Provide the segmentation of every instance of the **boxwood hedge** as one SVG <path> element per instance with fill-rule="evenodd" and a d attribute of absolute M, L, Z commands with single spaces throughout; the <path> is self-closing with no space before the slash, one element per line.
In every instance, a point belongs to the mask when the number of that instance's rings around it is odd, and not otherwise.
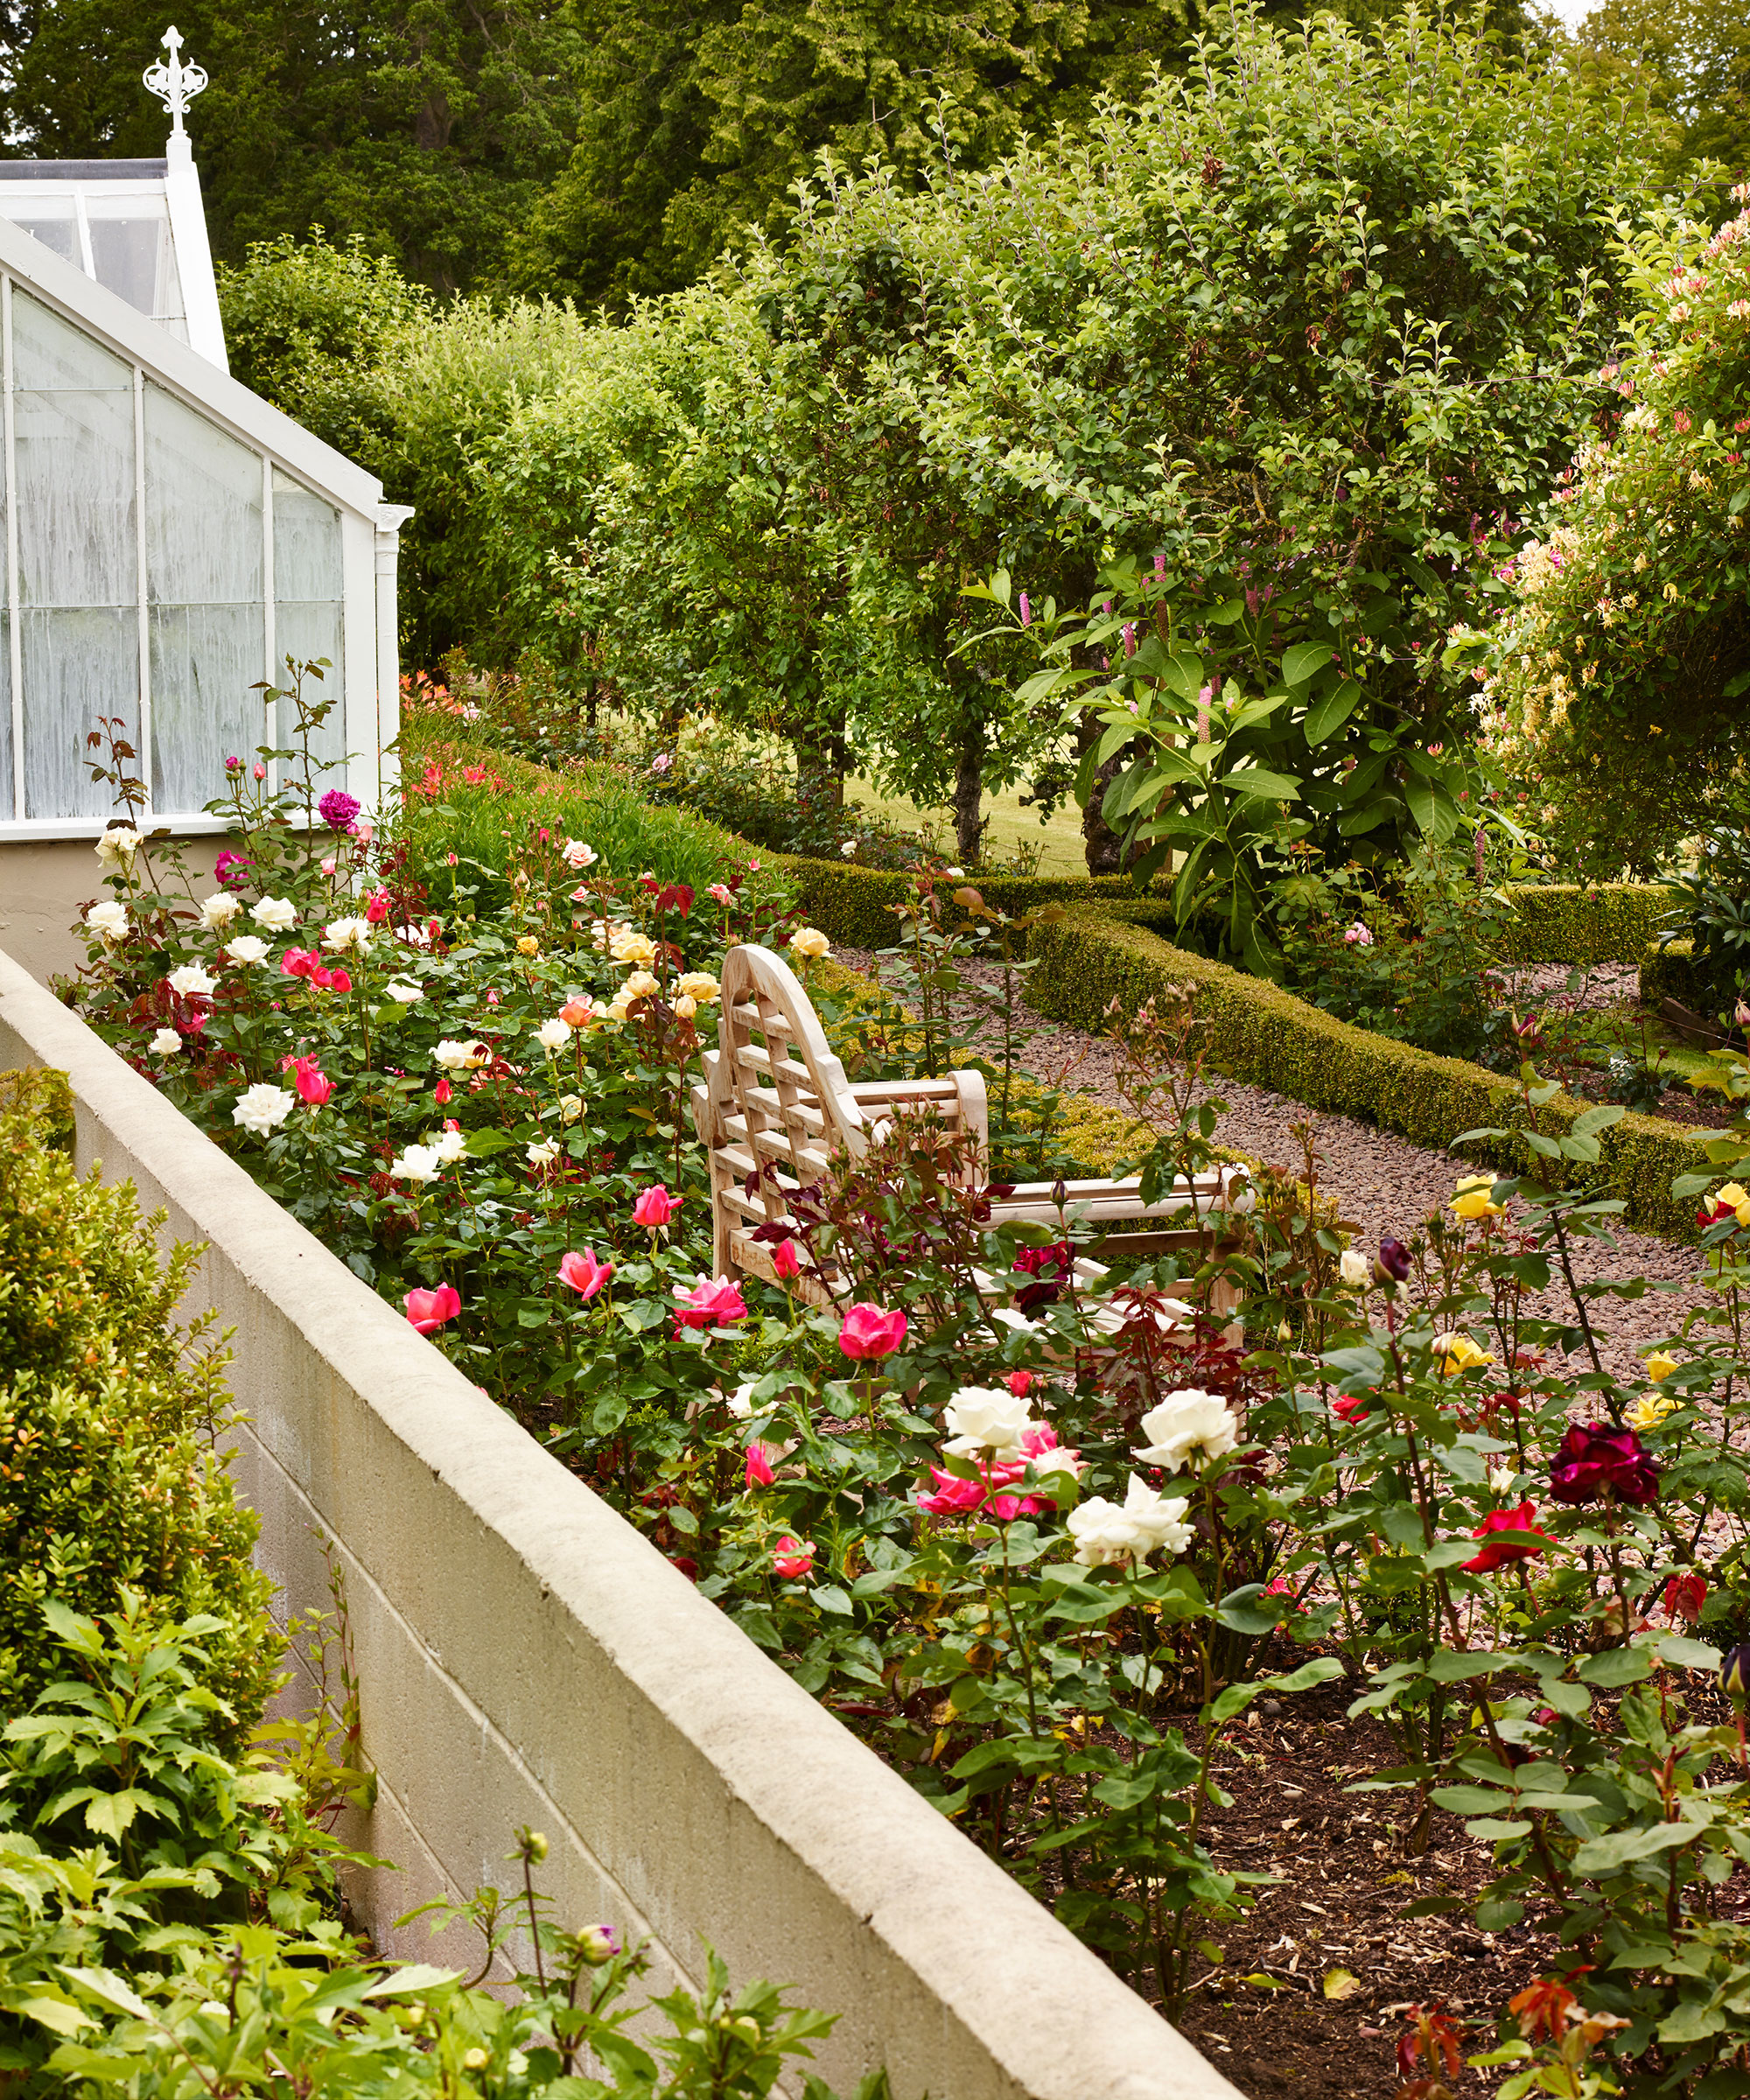
<path fill-rule="evenodd" d="M 1146 922 L 1160 907 L 1112 906 L 1097 910 L 1066 908 L 1035 930 L 1032 949 L 1042 965 L 1028 979 L 1027 997 L 1046 1016 L 1098 1032 L 1114 998 L 1130 1011 L 1170 985 L 1194 985 L 1208 1029 L 1208 1061 L 1214 1070 L 1324 1110 L 1354 1115 L 1437 1151 L 1466 1130 L 1495 1124 L 1515 1131 L 1524 1125 L 1524 1107 L 1514 1082 L 1475 1065 L 1410 1047 L 1336 1019 L 1274 985 L 1172 946 Z M 1629 1114 L 1604 1135 L 1602 1156 L 1615 1193 L 1627 1201 L 1628 1222 L 1676 1237 L 1694 1238 L 1693 1205 L 1672 1199 L 1670 1183 L 1679 1174 L 1704 1169 L 1695 1133 L 1657 1118 Z M 1466 1147 L 1466 1156 L 1515 1169 L 1530 1163 L 1530 1149 L 1510 1138 Z M 1543 1111 L 1544 1128 L 1553 1133 L 1571 1124 L 1587 1104 L 1562 1096 Z"/>

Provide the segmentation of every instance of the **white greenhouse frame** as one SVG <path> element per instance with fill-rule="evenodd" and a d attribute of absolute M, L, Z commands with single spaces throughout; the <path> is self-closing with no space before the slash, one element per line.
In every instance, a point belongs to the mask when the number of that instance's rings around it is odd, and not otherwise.
<path fill-rule="evenodd" d="M 350 754 L 346 771 L 328 774 L 371 809 L 382 803 L 397 773 L 391 746 L 400 726 L 396 573 L 399 529 L 411 511 L 383 501 L 381 482 L 230 377 L 221 369 L 12 222 L 0 217 L 0 497 L 5 522 L 4 615 L 8 660 L 0 668 L 10 703 L 10 778 L 0 785 L 0 842 L 96 837 L 116 815 L 33 813 L 26 799 L 25 763 L 32 694 L 26 689 L 21 583 L 18 404 L 24 391 L 15 385 L 14 314 L 19 295 L 37 303 L 131 370 L 134 484 L 130 525 L 136 550 L 137 687 L 80 696 L 85 724 L 137 709 L 136 766 L 148 791 L 150 822 L 186 836 L 225 830 L 226 820 L 204 815 L 199 804 L 223 793 L 224 729 L 215 718 L 209 785 L 190 808 L 164 806 L 153 794 L 152 600 L 148 574 L 147 399 L 161 395 L 256 455 L 260 463 L 262 661 L 253 676 L 282 683 L 284 655 L 298 637 L 276 635 L 275 506 L 313 495 L 339 514 L 341 702 L 332 738 L 333 755 Z M 242 746 L 286 741 L 265 725 Z M 252 609 L 255 599 L 227 601 Z"/>

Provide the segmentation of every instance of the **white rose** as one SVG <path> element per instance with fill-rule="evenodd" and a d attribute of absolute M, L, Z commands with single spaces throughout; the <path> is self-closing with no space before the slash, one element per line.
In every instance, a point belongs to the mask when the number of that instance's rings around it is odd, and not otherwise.
<path fill-rule="evenodd" d="M 327 925 L 323 938 L 324 946 L 334 954 L 352 950 L 362 956 L 368 946 L 373 929 L 368 920 L 361 917 L 346 917 Z"/>
<path fill-rule="evenodd" d="M 472 1040 L 440 1040 L 433 1053 L 434 1060 L 445 1071 L 459 1071 L 474 1068 L 487 1061 L 487 1054 L 479 1044 Z"/>
<path fill-rule="evenodd" d="M 297 923 L 297 910 L 289 899 L 270 897 L 262 900 L 250 908 L 250 916 L 265 932 L 282 933 L 290 931 Z"/>
<path fill-rule="evenodd" d="M 1359 1289 L 1366 1287 L 1371 1278 L 1372 1264 L 1365 1255 L 1354 1249 L 1348 1249 L 1342 1253 L 1340 1262 L 1340 1282 L 1347 1287 Z"/>
<path fill-rule="evenodd" d="M 284 1120 L 295 1105 L 296 1096 L 289 1090 L 270 1084 L 260 1083 L 251 1086 L 241 1097 L 234 1109 L 234 1123 L 254 1134 L 263 1137 Z"/>
<path fill-rule="evenodd" d="M 1068 1520 L 1068 1530 L 1077 1542 L 1074 1559 L 1081 1565 L 1094 1566 L 1138 1561 L 1163 1548 L 1169 1555 L 1180 1552 L 1193 1541 L 1193 1528 L 1183 1521 L 1189 1504 L 1186 1499 L 1166 1499 L 1153 1492 L 1134 1473 L 1130 1479 L 1125 1502 L 1120 1506 L 1102 1497 L 1093 1497 L 1078 1506 Z"/>
<path fill-rule="evenodd" d="M 224 950 L 232 962 L 247 966 L 259 965 L 265 960 L 270 951 L 267 943 L 256 935 L 242 934 L 228 940 Z"/>
<path fill-rule="evenodd" d="M 200 914 L 203 926 L 209 931 L 223 931 L 243 908 L 241 900 L 234 896 L 220 892 L 207 897 L 201 904 Z"/>
<path fill-rule="evenodd" d="M 555 1017 L 542 1023 L 535 1032 L 536 1040 L 542 1048 L 550 1054 L 563 1050 L 571 1041 L 572 1031 L 569 1024 L 562 1018 Z"/>
<path fill-rule="evenodd" d="M 587 843 L 578 839 L 568 839 L 562 850 L 563 858 L 572 869 L 581 871 L 595 864 L 598 857 Z"/>
<path fill-rule="evenodd" d="M 1194 1451 L 1211 1460 L 1222 1458 L 1236 1446 L 1239 1432 L 1237 1422 L 1222 1398 L 1199 1389 L 1186 1389 L 1172 1393 L 1142 1418 L 1141 1428 L 1147 1444 L 1135 1448 L 1134 1455 L 1144 1463 L 1159 1466 L 1176 1473 Z"/>
<path fill-rule="evenodd" d="M 1221 1180 L 1225 1208 L 1230 1214 L 1240 1216 L 1250 1214 L 1256 1207 L 1256 1192 L 1247 1170 L 1242 1167 L 1222 1169 Z"/>
<path fill-rule="evenodd" d="M 442 1132 L 431 1134 L 427 1147 L 442 1164 L 453 1164 L 466 1155 L 466 1143 L 465 1135 L 460 1130 L 445 1130 Z"/>
<path fill-rule="evenodd" d="M 422 1002 L 426 995 L 419 984 L 396 979 L 388 984 L 384 989 L 388 997 L 404 1006 Z"/>
<path fill-rule="evenodd" d="M 153 1054 L 161 1057 L 170 1057 L 180 1054 L 183 1040 L 175 1029 L 165 1027 L 155 1031 L 150 1047 Z"/>
<path fill-rule="evenodd" d="M 526 1147 L 526 1159 L 531 1167 L 543 1169 L 550 1165 L 559 1157 L 560 1146 L 556 1141 L 547 1140 L 531 1144 Z"/>
<path fill-rule="evenodd" d="M 216 988 L 216 982 L 201 965 L 190 963 L 182 966 L 170 975 L 168 982 L 172 990 L 183 998 L 210 996 Z"/>
<path fill-rule="evenodd" d="M 442 1163 L 436 1151 L 429 1146 L 410 1144 L 392 1164 L 389 1172 L 392 1177 L 421 1185 L 438 1180 Z"/>
<path fill-rule="evenodd" d="M 581 1098 L 574 1094 L 566 1094 L 560 1098 L 559 1106 L 563 1121 L 567 1124 L 576 1122 L 581 1117 L 584 1104 Z"/>
<path fill-rule="evenodd" d="M 142 835 L 126 824 L 108 829 L 98 838 L 94 850 L 99 858 L 107 864 L 114 863 L 130 864 L 142 843 Z"/>
<path fill-rule="evenodd" d="M 129 930 L 130 920 L 126 907 L 117 900 L 110 900 L 94 904 L 85 914 L 85 923 L 88 930 L 101 937 L 107 943 L 113 943 L 122 939 Z"/>
<path fill-rule="evenodd" d="M 956 1391 L 944 1410 L 944 1425 L 954 1432 L 954 1438 L 943 1447 L 951 1455 L 969 1457 L 989 1452 L 1002 1459 L 1018 1457 L 1025 1432 L 1040 1426 L 1031 1415 L 1025 1399 L 1003 1388 L 966 1387 Z"/>
<path fill-rule="evenodd" d="M 409 925 L 402 925 L 394 928 L 394 938 L 402 943 L 418 948 L 430 948 L 431 937 L 428 928 Z"/>
<path fill-rule="evenodd" d="M 725 1396 L 725 1406 L 732 1418 L 739 1420 L 748 1419 L 753 1411 L 752 1397 L 754 1382 L 749 1381 L 738 1387 L 734 1392 Z"/>

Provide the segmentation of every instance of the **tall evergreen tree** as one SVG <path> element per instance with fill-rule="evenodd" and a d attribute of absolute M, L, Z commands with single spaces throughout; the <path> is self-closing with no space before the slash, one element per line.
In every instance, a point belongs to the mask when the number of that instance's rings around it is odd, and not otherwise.
<path fill-rule="evenodd" d="M 207 68 L 211 83 L 189 114 L 216 254 L 240 261 L 249 242 L 323 227 L 340 240 L 359 235 L 372 252 L 395 256 L 413 277 L 445 290 L 500 275 L 507 241 L 566 161 L 574 139 L 577 30 L 550 0 L 178 0 L 173 10 L 190 56 Z M 161 152 L 166 119 L 140 84 L 172 10 L 116 6 L 112 0 L 0 0 L 0 114 L 13 154 L 46 158 L 149 156 Z"/>

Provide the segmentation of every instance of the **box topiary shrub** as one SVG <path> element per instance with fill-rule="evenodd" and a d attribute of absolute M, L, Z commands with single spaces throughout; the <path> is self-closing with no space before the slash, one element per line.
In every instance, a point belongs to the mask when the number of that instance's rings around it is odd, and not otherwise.
<path fill-rule="evenodd" d="M 1676 901 L 1664 885 L 1625 883 L 1592 886 L 1559 885 L 1522 886 L 1508 891 L 1516 914 L 1509 928 L 1505 959 L 1516 963 L 1564 963 L 1582 968 L 1606 962 L 1637 962 L 1653 939 L 1657 923 Z"/>
<path fill-rule="evenodd" d="M 1131 1012 L 1170 984 L 1194 985 L 1207 1025 L 1209 1068 L 1320 1110 L 1353 1115 L 1432 1149 L 1443 1149 L 1465 1130 L 1485 1126 L 1522 1127 L 1524 1109 L 1516 1084 L 1479 1066 L 1417 1049 L 1336 1019 L 1266 981 L 1172 946 L 1144 923 L 1158 907 L 1067 911 L 1036 928 L 1030 946 L 1042 965 L 1028 980 L 1028 1001 L 1052 1018 L 1099 1032 L 1112 998 Z M 1677 1175 L 1705 1169 L 1696 1134 L 1655 1117 L 1629 1114 L 1601 1135 L 1602 1162 L 1616 1193 L 1628 1202 L 1628 1222 L 1683 1239 L 1696 1237 L 1692 1204 L 1673 1200 L 1670 1185 Z M 1510 1138 L 1466 1148 L 1469 1155 L 1519 1171 L 1531 1165 L 1530 1149 Z M 1543 1110 L 1543 1127 L 1552 1135 L 1561 1132 L 1589 1105 L 1562 1096 Z"/>
<path fill-rule="evenodd" d="M 43 1602 L 54 1597 L 88 1617 L 120 1609 L 123 1585 L 140 1592 L 167 1627 L 203 1612 L 221 1622 L 206 1641 L 213 1664 L 205 1682 L 233 1707 L 240 1740 L 258 1716 L 277 1674 L 279 1645 L 267 1612 L 272 1586 L 250 1563 L 256 1519 L 236 1502 L 224 1459 L 213 1442 L 227 1399 L 223 1353 L 210 1338 L 211 1320 L 179 1323 L 175 1316 L 199 1251 L 181 1245 L 161 1263 L 133 1188 L 80 1177 L 53 1138 L 66 1129 L 68 1096 L 59 1074 L 0 1073 L 0 1713 L 23 1712 L 66 1666 L 44 1637 Z"/>

